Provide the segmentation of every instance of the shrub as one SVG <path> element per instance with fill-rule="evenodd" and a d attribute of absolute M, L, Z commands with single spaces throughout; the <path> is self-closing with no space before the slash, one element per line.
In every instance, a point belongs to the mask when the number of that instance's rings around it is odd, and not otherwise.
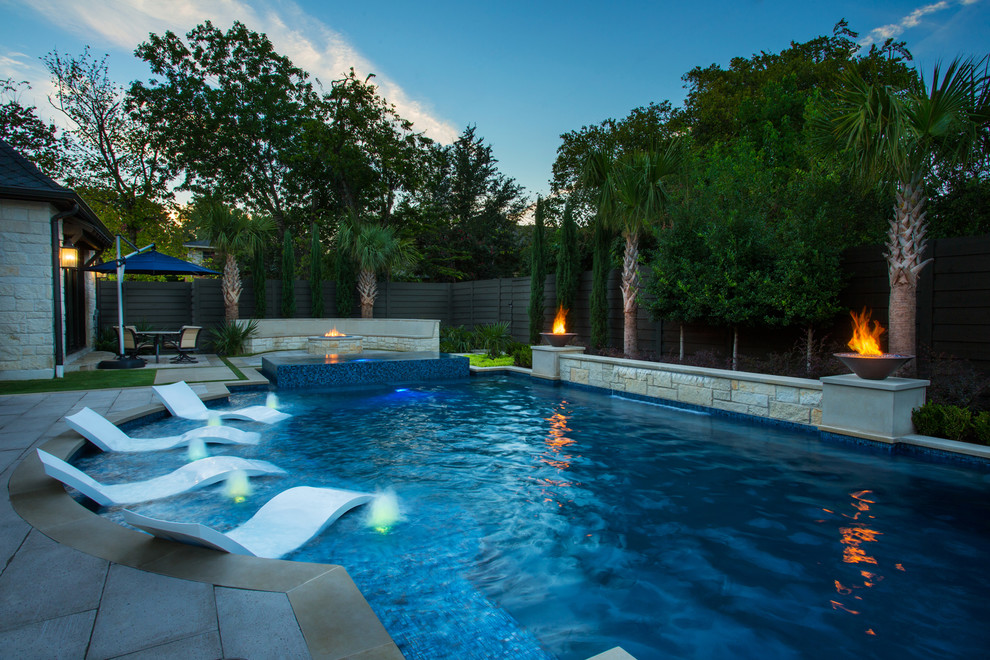
<path fill-rule="evenodd" d="M 472 331 L 467 330 L 462 326 L 443 326 L 440 331 L 440 351 L 450 353 L 463 353 L 471 351 L 477 343 L 477 339 L 475 335 Z"/>
<path fill-rule="evenodd" d="M 255 318 L 246 322 L 226 321 L 221 325 L 211 330 L 213 349 L 217 354 L 231 356 L 242 354 L 247 340 L 254 336 L 258 328 L 258 322 Z"/>
<path fill-rule="evenodd" d="M 486 325 L 476 326 L 475 331 L 481 348 L 484 349 L 489 357 L 494 358 L 498 357 L 503 354 L 507 353 L 513 342 L 509 329 L 509 322 L 505 321 L 501 321 Z"/>
<path fill-rule="evenodd" d="M 510 355 L 512 356 L 514 365 L 526 368 L 532 368 L 532 347 L 527 344 L 519 342 L 513 342 L 509 350 Z"/>
<path fill-rule="evenodd" d="M 107 351 L 115 353 L 119 352 L 119 338 L 113 327 L 108 326 L 101 329 L 97 334 L 94 344 L 94 349 L 98 351 Z"/>
<path fill-rule="evenodd" d="M 990 412 L 984 411 L 973 416 L 971 423 L 973 441 L 985 445 L 990 445 Z"/>
<path fill-rule="evenodd" d="M 990 433 L 990 413 L 981 413 L 974 417 L 969 409 L 950 405 L 945 405 L 933 402 L 928 402 L 923 406 L 912 411 L 912 420 L 916 430 L 919 434 L 959 441 L 965 441 L 985 443 Z"/>

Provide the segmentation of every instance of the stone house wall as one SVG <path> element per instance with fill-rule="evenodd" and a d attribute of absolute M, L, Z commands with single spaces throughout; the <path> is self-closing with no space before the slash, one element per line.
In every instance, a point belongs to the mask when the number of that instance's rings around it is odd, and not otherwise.
<path fill-rule="evenodd" d="M 52 268 L 50 220 L 56 211 L 47 202 L 32 202 L 1 199 L 0 204 L 0 380 L 52 377 L 54 366 Z"/>
<path fill-rule="evenodd" d="M 816 426 L 822 422 L 822 385 L 820 381 L 686 366 L 565 353 L 559 356 L 561 381 L 594 387 L 615 392 L 623 392 L 788 422 Z"/>

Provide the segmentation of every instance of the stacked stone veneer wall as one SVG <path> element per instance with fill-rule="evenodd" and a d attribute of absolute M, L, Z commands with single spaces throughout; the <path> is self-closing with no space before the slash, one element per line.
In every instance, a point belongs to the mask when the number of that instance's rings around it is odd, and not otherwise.
<path fill-rule="evenodd" d="M 0 200 L 0 380 L 35 378 L 47 378 L 52 376 L 54 365 L 51 234 L 50 219 L 54 212 L 48 203 Z"/>
<path fill-rule="evenodd" d="M 421 351 L 439 351 L 439 320 L 402 319 L 267 319 L 259 320 L 256 335 L 246 343 L 246 352 L 259 353 L 277 350 L 306 350 L 309 337 L 322 335 L 333 328 L 345 334 L 362 336 L 362 350 Z"/>
<path fill-rule="evenodd" d="M 740 372 L 574 354 L 564 354 L 559 357 L 561 381 L 666 400 L 794 423 L 817 426 L 822 422 L 822 386 L 820 381 Z"/>

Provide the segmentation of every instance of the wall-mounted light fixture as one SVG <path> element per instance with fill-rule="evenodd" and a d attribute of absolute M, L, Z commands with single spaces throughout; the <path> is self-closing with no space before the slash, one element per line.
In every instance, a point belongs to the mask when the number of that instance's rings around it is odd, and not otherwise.
<path fill-rule="evenodd" d="M 60 249 L 60 264 L 62 268 L 76 268 L 78 265 L 78 251 L 73 243 L 69 239 L 65 239 L 61 248 Z"/>

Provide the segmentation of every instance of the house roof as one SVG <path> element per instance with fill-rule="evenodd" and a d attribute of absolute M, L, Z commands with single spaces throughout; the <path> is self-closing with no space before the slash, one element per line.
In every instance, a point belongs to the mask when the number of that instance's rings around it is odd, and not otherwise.
<path fill-rule="evenodd" d="M 49 202 L 61 211 L 71 210 L 74 205 L 78 205 L 78 210 L 74 216 L 95 248 L 105 248 L 113 243 L 112 235 L 85 201 L 74 191 L 57 183 L 38 169 L 34 164 L 5 141 L 0 138 L 0 198 L 34 201 Z"/>
<path fill-rule="evenodd" d="M 206 250 L 210 250 L 214 249 L 209 240 L 192 240 L 183 243 L 183 247 L 189 248 Z"/>

